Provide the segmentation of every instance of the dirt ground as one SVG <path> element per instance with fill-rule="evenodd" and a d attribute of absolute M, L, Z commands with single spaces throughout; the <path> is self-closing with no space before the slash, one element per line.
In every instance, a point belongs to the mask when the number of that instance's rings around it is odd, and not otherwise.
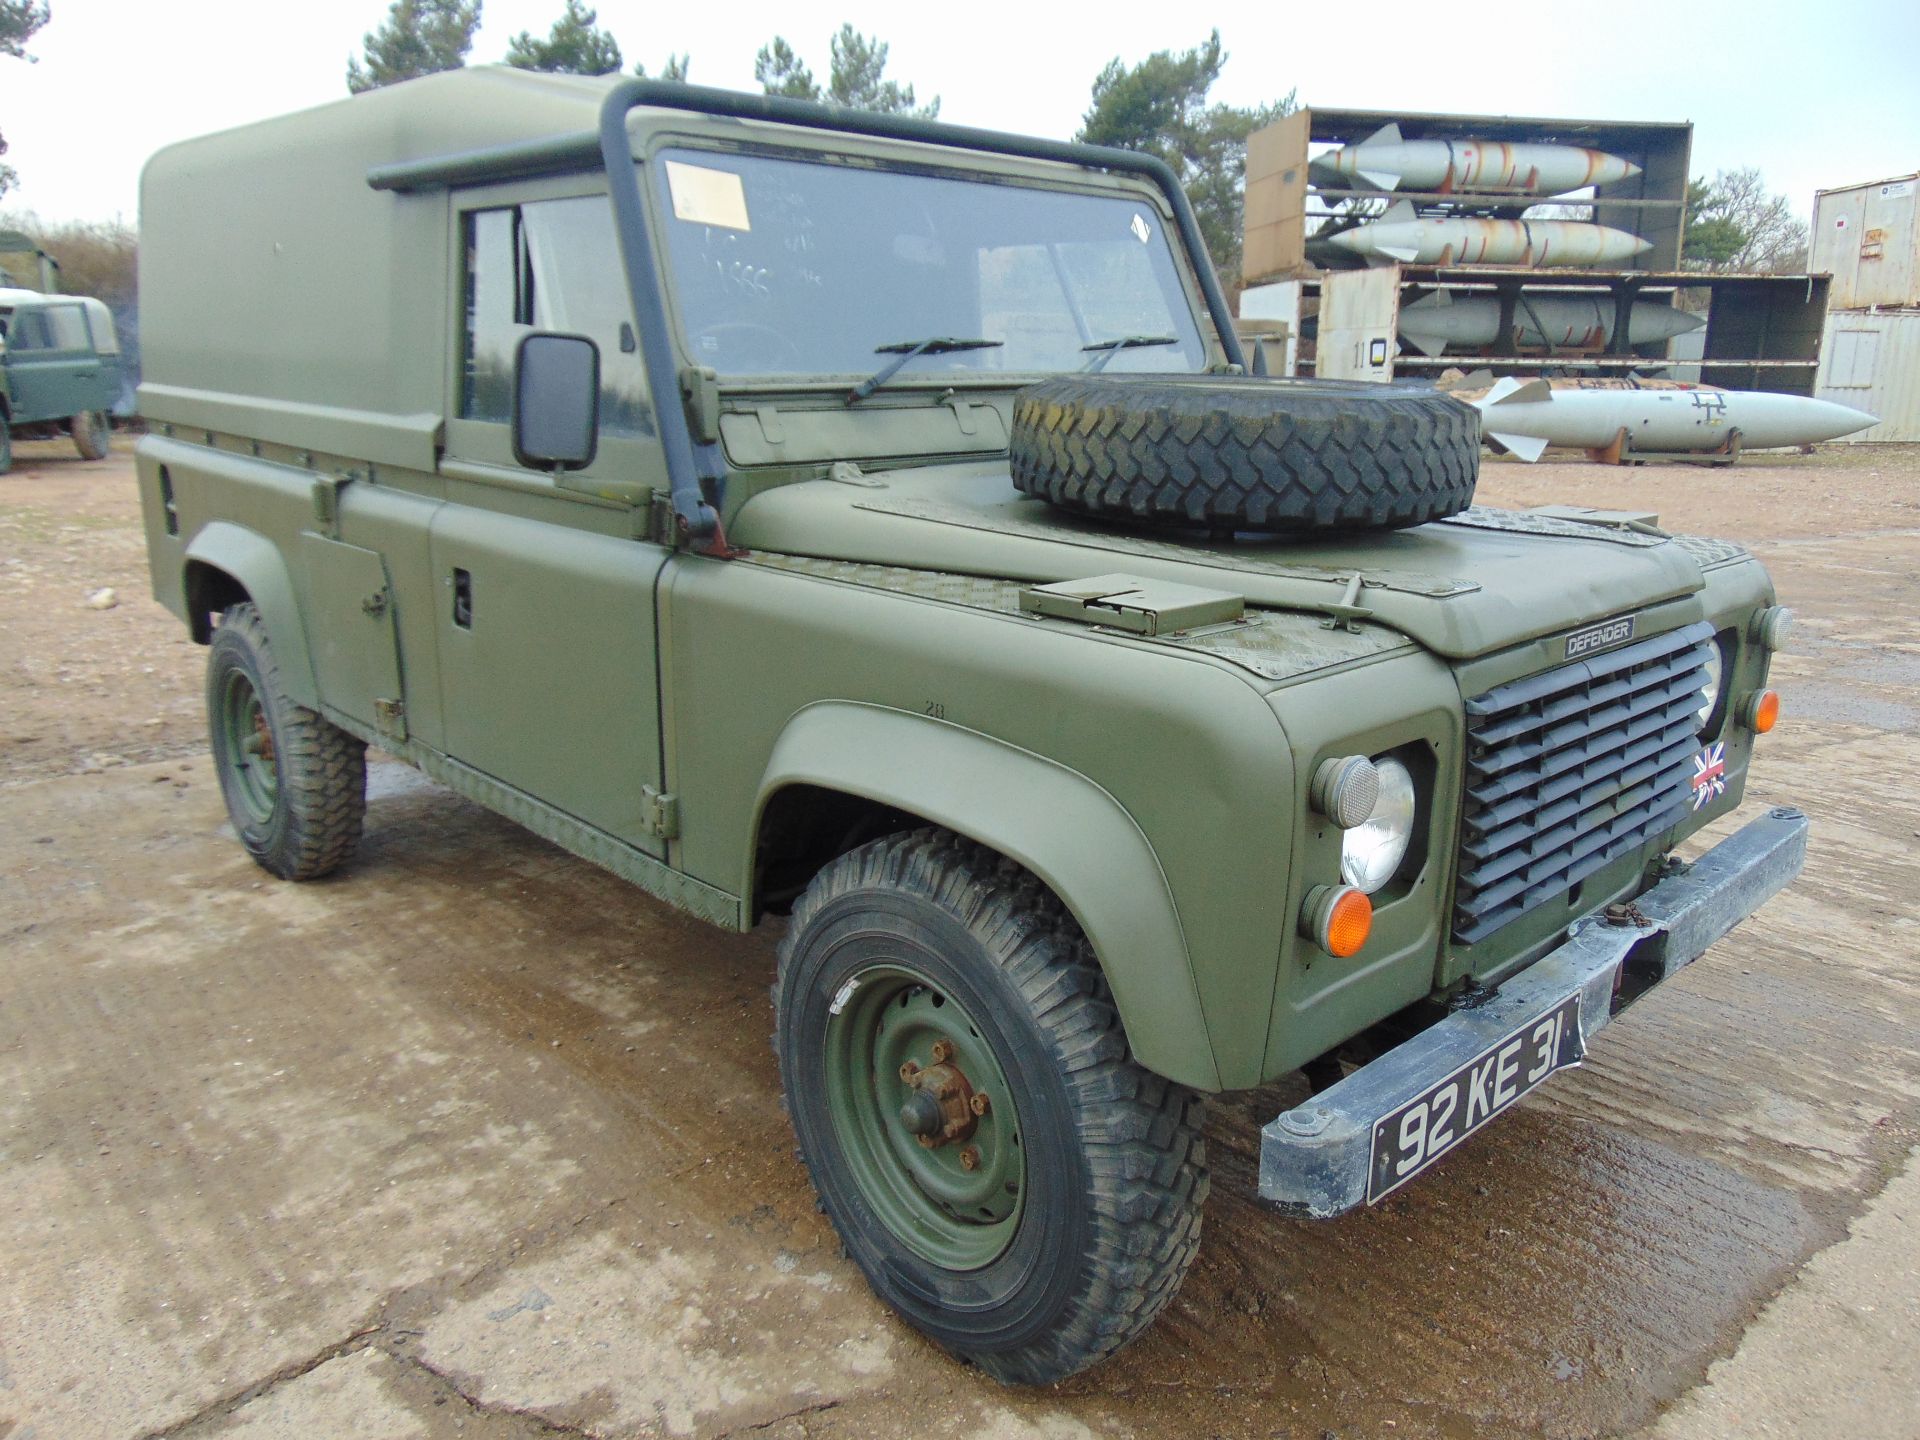
<path fill-rule="evenodd" d="M 818 1215 L 780 1110 L 767 996 L 776 934 L 722 935 L 386 761 L 375 763 L 366 842 L 349 869 L 311 887 L 271 882 L 232 843 L 203 744 L 200 653 L 149 597 L 128 450 L 89 465 L 57 445 L 22 445 L 0 488 L 0 1271 L 0 1440 L 153 1436 L 531 1436 L 1306 1437 L 1822 1433 L 1818 1383 L 1854 1405 L 1846 1434 L 1913 1435 L 1911 1378 L 1880 1360 L 1890 1327 L 1911 1358 L 1915 1186 L 1875 1205 L 1920 1140 L 1914 847 L 1920 823 L 1920 450 L 1844 446 L 1724 468 L 1487 464 L 1483 500 L 1644 506 L 1671 527 L 1729 534 L 1754 546 L 1803 620 L 1795 650 L 1775 667 L 1786 719 L 1762 747 L 1749 807 L 1791 801 L 1816 817 L 1807 874 L 1756 920 L 1599 1036 L 1589 1065 L 1551 1084 L 1427 1179 L 1375 1210 L 1323 1225 L 1279 1219 L 1252 1200 L 1258 1125 L 1289 1101 L 1286 1086 L 1217 1104 L 1209 1136 L 1216 1178 L 1201 1258 L 1168 1315 L 1120 1360 L 1046 1392 L 1008 1392 L 942 1357 L 874 1300 Z"/>

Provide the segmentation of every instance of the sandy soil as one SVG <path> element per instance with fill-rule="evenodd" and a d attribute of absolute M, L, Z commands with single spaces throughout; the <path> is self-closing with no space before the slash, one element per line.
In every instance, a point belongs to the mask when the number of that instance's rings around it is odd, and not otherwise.
<path fill-rule="evenodd" d="M 1007 1392 L 945 1359 L 875 1302 L 816 1212 L 780 1110 L 766 992 L 775 935 L 715 933 L 390 763 L 376 763 L 367 841 L 351 868 L 313 887 L 271 882 L 232 843 L 203 748 L 199 652 L 149 597 L 128 453 L 86 465 L 64 447 L 23 445 L 0 491 L 0 1169 L 0 1436 L 736 1436 L 1588 1436 L 1636 1429 L 1695 1388 L 1809 1258 L 1841 1241 L 1920 1140 L 1920 1012 L 1911 855 L 1920 831 L 1920 450 L 1861 447 L 1724 468 L 1488 464 L 1482 499 L 1653 508 L 1670 527 L 1731 534 L 1761 552 L 1803 619 L 1801 646 L 1776 667 L 1788 718 L 1764 750 L 1750 804 L 1793 801 L 1817 817 L 1807 875 L 1759 919 L 1603 1033 L 1591 1064 L 1536 1095 L 1427 1180 L 1371 1212 L 1324 1225 L 1280 1220 L 1251 1200 L 1257 1125 L 1288 1101 L 1287 1086 L 1220 1102 L 1211 1127 L 1216 1184 L 1201 1258 L 1169 1314 L 1122 1360 L 1044 1393 Z"/>

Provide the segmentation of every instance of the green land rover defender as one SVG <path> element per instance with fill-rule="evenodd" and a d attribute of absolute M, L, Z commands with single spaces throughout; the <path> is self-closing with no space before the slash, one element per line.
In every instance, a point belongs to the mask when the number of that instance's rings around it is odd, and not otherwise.
<path fill-rule="evenodd" d="M 1391 1194 L 1566 1065 L 1622 1006 L 1700 954 L 1798 872 L 1806 819 L 1776 808 L 1684 864 L 1672 847 L 1739 804 L 1753 746 L 1776 712 L 1766 672 L 1790 618 L 1745 550 L 1613 512 L 1475 507 L 1477 417 L 1432 389 L 1291 382 L 1246 373 L 1227 305 L 1172 173 L 1148 156 L 671 84 L 478 69 L 436 76 L 164 150 L 143 177 L 140 485 L 155 593 L 208 649 L 210 740 L 235 830 L 262 867 L 301 880 L 341 866 L 362 830 L 370 743 L 678 907 L 734 930 L 784 916 L 773 995 L 779 1070 L 806 1167 L 851 1259 L 910 1323 L 1003 1381 L 1049 1382 L 1112 1353 L 1153 1321 L 1197 1252 L 1207 1186 L 1202 1099 L 1306 1072 L 1259 1140 L 1259 1193 L 1289 1215 L 1329 1218 Z"/>
<path fill-rule="evenodd" d="M 122 380 L 119 342 L 110 309 L 97 298 L 35 291 L 0 284 L 0 476 L 11 470 L 13 439 L 33 440 L 69 436 L 82 459 L 97 460 L 107 457 L 111 442 L 110 408 L 120 395 Z"/>

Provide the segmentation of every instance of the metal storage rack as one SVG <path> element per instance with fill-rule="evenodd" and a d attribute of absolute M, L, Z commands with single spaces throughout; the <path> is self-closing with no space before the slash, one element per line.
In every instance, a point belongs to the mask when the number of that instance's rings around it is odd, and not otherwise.
<path fill-rule="evenodd" d="M 1242 311 L 1291 326 L 1296 373 L 1376 380 L 1435 375 L 1448 368 L 1605 375 L 1655 370 L 1726 387 L 1812 395 L 1830 282 L 1826 275 L 1714 274 L 1680 269 L 1692 125 L 1318 108 L 1286 116 L 1249 139 Z M 1529 205 L 1591 205 L 1594 221 L 1640 235 L 1652 244 L 1630 267 L 1604 270 L 1455 265 L 1322 268 L 1309 261 L 1310 228 L 1343 201 L 1391 197 L 1435 214 L 1517 214 Z M 1409 139 L 1480 139 L 1586 146 L 1622 156 L 1641 166 L 1641 174 L 1589 194 L 1558 197 L 1448 194 L 1315 185 L 1309 172 L 1315 146 L 1359 142 L 1391 122 Z M 1427 357 L 1398 345 L 1398 311 L 1439 288 L 1498 296 L 1502 306 L 1499 339 L 1491 346 Z M 1602 297 L 1615 305 L 1611 342 L 1603 349 L 1520 349 L 1513 344 L 1514 318 L 1530 297 L 1572 294 Z M 1706 293 L 1706 329 L 1649 346 L 1627 347 L 1624 319 L 1635 299 L 1671 304 L 1680 290 Z"/>
<path fill-rule="evenodd" d="M 1323 274 L 1298 281 L 1301 312 L 1326 320 L 1328 290 L 1365 288 L 1371 293 L 1358 305 L 1345 303 L 1341 333 L 1383 339 L 1381 365 L 1343 355 L 1323 368 L 1317 343 L 1301 340 L 1297 373 L 1384 380 L 1435 375 L 1449 368 L 1514 373 L 1620 374 L 1681 369 L 1699 372 L 1682 376 L 1729 388 L 1812 395 L 1825 319 L 1828 277 L 1821 275 L 1723 274 L 1679 271 L 1544 271 L 1498 267 L 1407 267 L 1360 273 Z M 1427 356 L 1409 351 L 1395 355 L 1399 308 L 1438 288 L 1500 297 L 1503 325 L 1494 345 Z M 1603 350 L 1536 347 L 1521 352 L 1513 343 L 1514 323 L 1530 295 L 1602 296 L 1615 304 L 1614 340 Z M 1619 343 L 1626 331 L 1620 320 L 1635 300 L 1670 304 L 1681 289 L 1707 294 L 1706 329 L 1673 341 L 1632 347 Z"/>

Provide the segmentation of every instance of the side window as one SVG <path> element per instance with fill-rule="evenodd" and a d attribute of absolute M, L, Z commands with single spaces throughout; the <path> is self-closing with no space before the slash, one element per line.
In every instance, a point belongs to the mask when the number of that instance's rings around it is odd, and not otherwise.
<path fill-rule="evenodd" d="M 598 343 L 601 368 L 601 432 L 617 436 L 653 436 L 655 427 L 609 200 L 602 195 L 533 203 L 521 208 L 532 292 L 533 322 L 538 328 L 585 335 Z"/>
<path fill-rule="evenodd" d="M 30 308 L 14 311 L 7 329 L 7 340 L 10 348 L 19 352 L 48 350 L 52 348 L 44 311 Z"/>
<path fill-rule="evenodd" d="M 465 220 L 466 262 L 461 417 L 505 423 L 510 419 L 511 375 L 514 348 L 525 325 L 519 299 L 518 266 L 519 230 L 517 209 L 499 209 L 467 213 Z"/>
<path fill-rule="evenodd" d="M 610 436 L 653 436 L 655 427 L 609 204 L 604 196 L 586 196 L 467 213 L 465 220 L 466 267 L 461 416 L 504 423 L 510 419 L 512 354 L 521 336 L 531 328 L 586 335 L 599 345 L 602 383 L 601 433 Z"/>
<path fill-rule="evenodd" d="M 83 352 L 91 350 L 92 346 L 84 312 L 79 305 L 61 305 L 50 307 L 44 312 L 47 318 L 53 349 L 64 352 Z"/>

